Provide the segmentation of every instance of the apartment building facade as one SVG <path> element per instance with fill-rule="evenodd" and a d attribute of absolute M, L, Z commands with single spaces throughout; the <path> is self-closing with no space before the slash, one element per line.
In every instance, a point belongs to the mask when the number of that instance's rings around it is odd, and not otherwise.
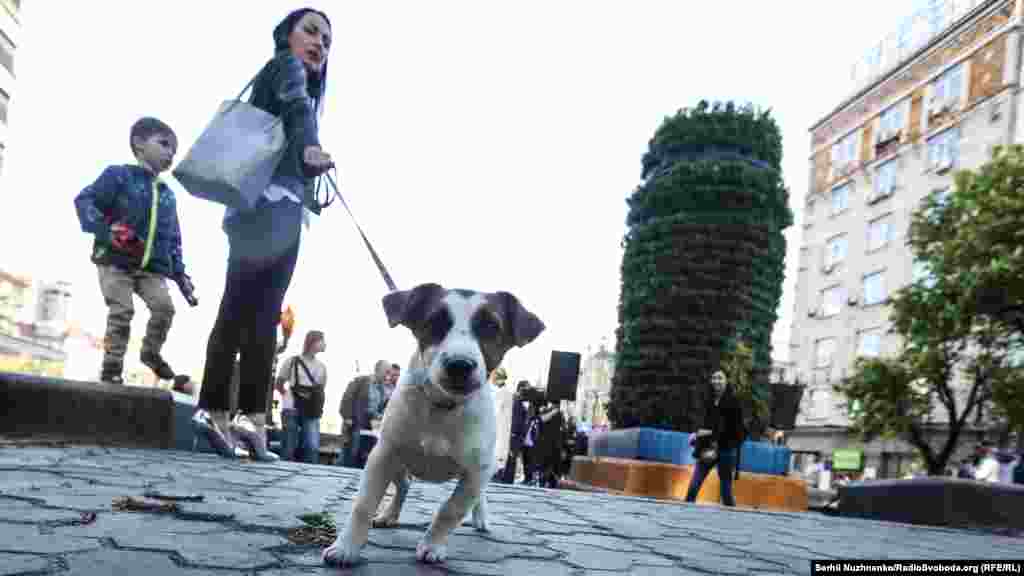
<path fill-rule="evenodd" d="M 14 91 L 15 77 L 14 59 L 20 33 L 20 0 L 0 0 L 0 175 L 2 175 L 7 142 L 8 109 Z"/>
<path fill-rule="evenodd" d="M 862 445 L 847 434 L 848 417 L 844 402 L 831 387 L 851 371 L 857 357 L 896 354 L 901 346 L 897 336 L 889 333 L 887 299 L 899 288 L 927 273 L 914 259 L 905 243 L 911 215 L 926 196 L 948 194 L 954 171 L 978 166 L 988 160 L 993 146 L 1019 141 L 1024 117 L 1020 97 L 1022 0 L 950 0 L 928 2 L 919 12 L 899 23 L 899 29 L 872 49 L 854 68 L 855 87 L 851 95 L 811 129 L 808 193 L 806 197 L 790 352 L 798 379 L 807 384 L 796 428 L 788 440 L 796 452 L 815 452 L 825 457 L 838 448 L 861 448 L 865 461 L 884 477 L 903 474 L 914 455 L 910 447 L 896 440 Z"/>

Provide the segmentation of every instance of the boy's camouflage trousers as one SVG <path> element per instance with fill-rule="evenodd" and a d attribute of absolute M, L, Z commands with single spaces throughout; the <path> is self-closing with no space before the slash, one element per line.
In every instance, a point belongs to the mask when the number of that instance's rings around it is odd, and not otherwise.
<path fill-rule="evenodd" d="M 164 276 L 138 270 L 127 270 L 108 265 L 99 265 L 98 270 L 101 290 L 109 310 L 104 343 L 105 351 L 101 372 L 101 380 L 107 380 L 121 376 L 130 336 L 131 321 L 134 315 L 133 294 L 138 294 L 151 312 L 142 344 L 142 356 L 149 354 L 159 356 L 170 329 L 175 310 Z"/>

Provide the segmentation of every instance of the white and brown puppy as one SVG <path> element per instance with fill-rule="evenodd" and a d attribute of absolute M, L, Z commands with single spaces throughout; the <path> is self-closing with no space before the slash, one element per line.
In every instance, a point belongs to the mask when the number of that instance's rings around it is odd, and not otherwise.
<path fill-rule="evenodd" d="M 348 519 L 334 543 L 322 553 L 327 564 L 351 565 L 357 562 L 371 526 L 395 525 L 408 489 L 407 475 L 429 482 L 459 481 L 453 493 L 441 506 L 417 547 L 416 559 L 429 563 L 444 562 L 449 533 L 472 511 L 473 526 L 479 531 L 487 531 L 486 504 L 482 495 L 496 468 L 496 429 L 493 386 L 487 377 L 497 367 L 509 349 L 530 344 L 545 328 L 543 323 L 508 292 L 484 293 L 458 289 L 448 290 L 436 284 L 425 284 L 408 291 L 396 291 L 384 297 L 383 304 L 391 327 L 401 324 L 411 330 L 419 344 L 386 409 L 378 443 L 371 452 L 362 477 L 361 487 Z M 377 518 L 372 517 L 391 482 L 399 488 L 389 507 Z"/>

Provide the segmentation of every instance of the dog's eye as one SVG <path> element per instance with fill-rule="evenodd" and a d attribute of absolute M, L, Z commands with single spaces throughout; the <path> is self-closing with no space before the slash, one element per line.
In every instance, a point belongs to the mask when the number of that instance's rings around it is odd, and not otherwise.
<path fill-rule="evenodd" d="M 447 335 L 453 324 L 452 320 L 447 310 L 439 310 L 430 316 L 428 320 L 427 327 L 430 334 L 431 341 L 436 342 L 442 341 Z"/>
<path fill-rule="evenodd" d="M 478 338 L 485 339 L 493 339 L 497 337 L 500 331 L 500 327 L 497 321 L 489 315 L 483 315 L 475 317 L 473 329 Z"/>

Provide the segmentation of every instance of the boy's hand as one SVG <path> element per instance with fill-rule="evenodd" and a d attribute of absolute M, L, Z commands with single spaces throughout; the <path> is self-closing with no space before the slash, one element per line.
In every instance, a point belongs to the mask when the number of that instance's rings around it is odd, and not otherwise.
<path fill-rule="evenodd" d="M 194 307 L 198 305 L 198 299 L 194 294 L 194 287 L 189 276 L 182 274 L 181 276 L 175 279 L 181 293 L 190 306 Z"/>
<path fill-rule="evenodd" d="M 134 230 L 125 223 L 117 222 L 111 225 L 111 243 L 115 249 L 132 254 L 140 255 L 144 252 L 145 248 L 142 242 L 135 234 Z"/>

